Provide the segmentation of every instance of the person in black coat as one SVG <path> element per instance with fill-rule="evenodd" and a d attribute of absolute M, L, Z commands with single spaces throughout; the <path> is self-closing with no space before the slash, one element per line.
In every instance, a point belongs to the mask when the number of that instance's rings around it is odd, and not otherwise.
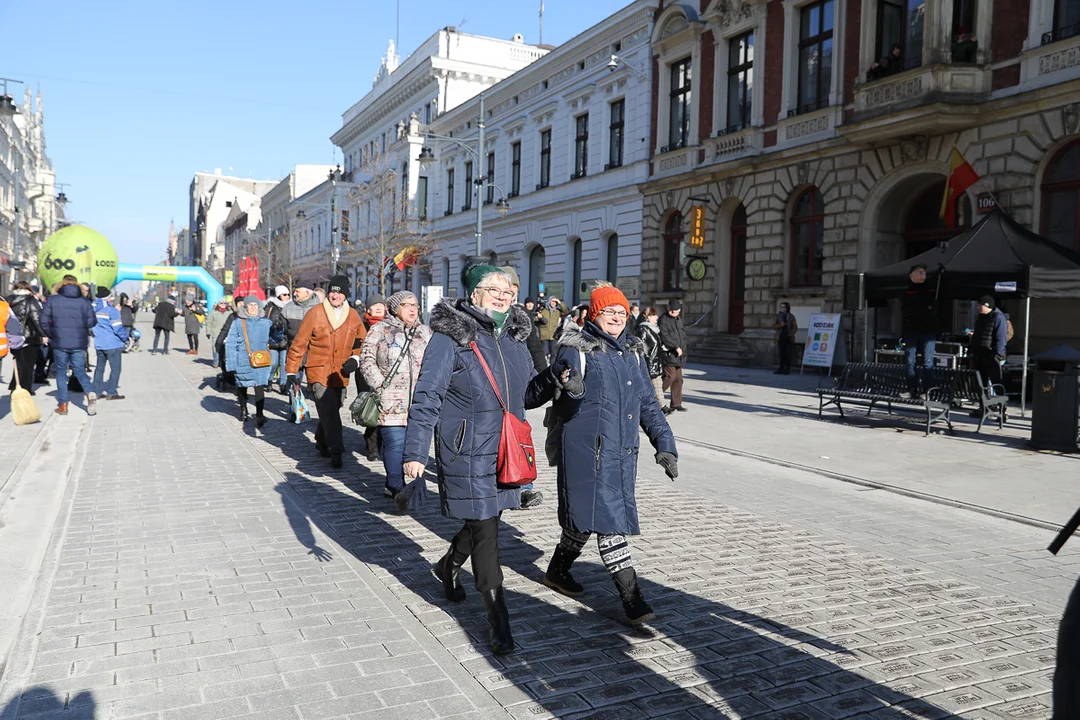
<path fill-rule="evenodd" d="M 920 388 L 919 375 L 916 369 L 917 354 L 921 354 L 923 359 L 922 368 L 933 369 L 937 334 L 937 308 L 936 285 L 927 282 L 927 267 L 923 264 L 916 264 L 910 269 L 909 276 L 910 281 L 902 299 L 903 338 L 905 347 L 905 356 L 909 392 L 913 397 L 919 394 Z"/>
<path fill-rule="evenodd" d="M 288 332 L 288 322 L 284 314 L 284 308 L 290 301 L 290 294 L 287 287 L 280 285 L 275 288 L 275 297 L 269 300 L 264 309 L 265 317 L 271 320 L 271 326 L 269 346 L 271 357 L 270 379 L 273 380 L 276 372 L 278 377 L 279 393 L 286 394 L 285 382 L 286 374 L 284 369 L 287 351 L 290 343 Z M 269 382 L 265 390 L 270 389 Z"/>
<path fill-rule="evenodd" d="M 235 374 L 226 368 L 225 343 L 234 320 L 238 317 L 244 317 L 244 298 L 238 296 L 233 299 L 233 311 L 225 321 L 215 341 L 215 347 L 218 353 L 220 371 L 216 381 L 216 386 L 219 391 L 224 389 L 227 384 L 235 384 Z"/>
<path fill-rule="evenodd" d="M 164 344 L 161 353 L 168 354 L 169 342 L 170 335 L 175 331 L 175 318 L 180 314 L 175 305 L 176 293 L 170 293 L 167 300 L 161 301 L 156 308 L 153 326 L 154 330 L 154 340 L 151 354 L 157 353 L 160 335 L 164 332 Z"/>
<path fill-rule="evenodd" d="M 24 342 L 22 347 L 10 351 L 17 370 L 21 386 L 29 391 L 31 395 L 35 394 L 33 388 L 35 377 L 35 366 L 40 353 L 40 347 L 45 339 L 45 334 L 41 324 L 41 313 L 43 309 L 27 282 L 19 282 L 14 285 L 12 294 L 7 299 L 11 312 L 18 320 L 22 327 Z M 16 389 L 15 374 L 13 371 L 8 390 Z"/>
<path fill-rule="evenodd" d="M 686 359 L 686 331 L 681 316 L 682 303 L 677 299 L 673 299 L 668 303 L 667 310 L 658 320 L 658 328 L 661 344 L 661 361 L 663 368 L 663 391 L 671 390 L 671 402 L 664 412 L 686 411 L 682 403 L 683 369 Z"/>
<path fill-rule="evenodd" d="M 538 311 L 532 298 L 526 298 L 523 304 L 525 310 L 532 319 L 533 327 L 526 341 L 528 349 L 533 360 L 535 370 L 539 373 L 546 369 L 549 365 L 540 336 L 540 326 L 547 326 L 547 319 Z"/>
<path fill-rule="evenodd" d="M 1006 359 L 1006 350 L 1008 338 L 1008 322 L 1001 310 L 995 307 L 995 302 L 992 296 L 987 295 L 979 299 L 978 314 L 969 344 L 969 352 L 974 369 L 978 371 L 983 385 L 993 390 L 993 386 L 1002 384 L 1002 366 Z M 980 411 L 972 411 L 972 416 L 977 417 L 983 413 L 984 408 L 980 398 Z"/>
<path fill-rule="evenodd" d="M 429 325 L 434 333 L 425 352 L 410 408 L 403 457 L 406 477 L 422 478 L 433 439 L 442 515 L 464 521 L 462 527 L 434 569 L 449 601 L 462 601 L 466 595 L 458 574 L 463 563 L 471 557 L 476 589 L 481 593 L 487 610 L 492 650 L 500 654 L 512 651 L 514 646 L 503 590 L 498 548 L 499 517 L 502 511 L 520 506 L 519 488 L 498 486 L 496 464 L 504 416 L 502 406 L 477 354 L 487 363 L 508 412 L 520 420 L 525 420 L 526 395 L 535 372 L 525 341 L 533 328 L 531 317 L 520 307 L 514 306 L 510 275 L 493 266 L 480 265 L 465 269 L 464 277 L 467 296 L 461 299 L 445 299 L 432 310 Z"/>
<path fill-rule="evenodd" d="M 635 327 L 637 337 L 642 340 L 644 348 L 644 356 L 649 376 L 658 401 L 663 408 L 664 402 L 663 377 L 663 368 L 660 356 L 660 349 L 661 345 L 658 326 L 658 314 L 655 308 L 649 306 L 641 315 Z M 630 320 L 631 325 L 636 321 Z"/>
<path fill-rule="evenodd" d="M 556 442 L 548 444 L 558 471 L 559 522 L 563 533 L 549 564 L 544 584 L 573 598 L 582 595 L 585 589 L 570 576 L 570 567 L 578 557 L 592 533 L 596 533 L 600 556 L 618 588 L 629 623 L 637 625 L 655 617 L 640 591 L 626 536 L 640 534 L 635 492 L 640 431 L 644 430 L 656 451 L 655 458 L 673 481 L 677 475 L 677 452 L 674 438 L 648 376 L 644 345 L 628 328 L 630 306 L 623 293 L 611 285 L 601 285 L 592 291 L 588 315 L 581 332 L 563 334 L 551 372 L 537 377 L 545 390 L 529 402 L 546 402 L 554 397 Z M 569 380 L 558 387 L 557 379 L 569 370 Z"/>

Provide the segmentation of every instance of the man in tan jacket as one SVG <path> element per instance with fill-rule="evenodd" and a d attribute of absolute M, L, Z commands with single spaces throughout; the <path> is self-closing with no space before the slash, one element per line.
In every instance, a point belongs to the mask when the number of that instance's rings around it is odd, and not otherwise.
<path fill-rule="evenodd" d="M 306 314 L 289 349 L 286 364 L 287 380 L 290 387 L 294 382 L 306 355 L 306 377 L 318 411 L 319 423 L 315 435 L 316 446 L 322 457 L 330 457 L 332 468 L 342 467 L 343 442 L 340 410 L 349 378 L 359 368 L 359 357 L 366 332 L 358 313 L 347 304 L 349 283 L 347 277 L 339 275 L 331 278 L 326 299 Z"/>

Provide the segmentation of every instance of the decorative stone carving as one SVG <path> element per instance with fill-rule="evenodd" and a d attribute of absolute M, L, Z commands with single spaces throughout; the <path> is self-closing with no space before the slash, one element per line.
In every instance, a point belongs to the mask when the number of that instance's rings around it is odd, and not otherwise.
<path fill-rule="evenodd" d="M 800 122 L 796 122 L 786 128 L 786 139 L 793 139 L 809 135 L 827 130 L 829 126 L 829 117 L 826 115 L 820 115 Z"/>
<path fill-rule="evenodd" d="M 809 178 L 809 165 L 808 161 L 801 161 L 796 165 L 797 178 L 798 184 L 803 185 L 807 183 Z"/>
<path fill-rule="evenodd" d="M 681 152 L 673 156 L 661 158 L 658 164 L 659 170 L 663 172 L 674 169 L 684 167 L 688 164 L 689 156 L 687 152 Z"/>
<path fill-rule="evenodd" d="M 925 161 L 927 156 L 928 148 L 928 137 L 921 135 L 915 135 L 902 140 L 900 144 L 901 158 L 904 163 L 916 163 Z"/>
<path fill-rule="evenodd" d="M 1074 103 L 1064 107 L 1062 110 L 1063 125 L 1066 134 L 1074 134 L 1080 131 L 1080 103 Z"/>
<path fill-rule="evenodd" d="M 924 93 L 923 75 L 917 75 L 897 82 L 873 86 L 865 91 L 865 108 L 872 108 L 899 102 L 920 96 Z"/>
<path fill-rule="evenodd" d="M 1074 67 L 1080 65 L 1080 46 L 1074 46 L 1039 57 L 1038 63 L 1040 75 L 1048 74 L 1061 70 Z"/>
<path fill-rule="evenodd" d="M 745 134 L 740 133 L 721 137 L 718 141 L 715 148 L 715 157 L 718 159 L 743 152 L 747 149 L 747 138 Z"/>
<path fill-rule="evenodd" d="M 675 15 L 666 23 L 661 33 L 661 39 L 675 35 L 688 27 L 688 23 L 685 17 L 679 15 Z"/>
<path fill-rule="evenodd" d="M 722 28 L 725 29 L 753 18 L 755 13 L 755 6 L 748 0 L 728 0 L 719 4 L 717 8 L 719 15 L 719 21 Z"/>
<path fill-rule="evenodd" d="M 734 192 L 734 178 L 728 177 L 723 181 L 724 195 L 726 197 L 731 197 Z"/>

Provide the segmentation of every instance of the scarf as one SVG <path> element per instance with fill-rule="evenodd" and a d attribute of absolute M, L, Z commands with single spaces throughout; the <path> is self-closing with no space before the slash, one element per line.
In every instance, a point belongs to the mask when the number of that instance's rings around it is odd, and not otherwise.
<path fill-rule="evenodd" d="M 364 319 L 366 327 L 369 329 L 378 323 L 386 319 L 386 316 L 373 316 L 365 312 Z"/>
<path fill-rule="evenodd" d="M 349 307 L 343 303 L 340 308 L 335 309 L 328 300 L 324 300 L 322 304 L 333 331 L 335 331 L 343 325 L 348 317 Z"/>
<path fill-rule="evenodd" d="M 509 311 L 505 312 L 501 312 L 495 310 L 474 305 L 473 307 L 479 312 L 492 319 L 494 324 L 493 335 L 496 339 L 500 336 L 502 332 L 510 313 Z"/>

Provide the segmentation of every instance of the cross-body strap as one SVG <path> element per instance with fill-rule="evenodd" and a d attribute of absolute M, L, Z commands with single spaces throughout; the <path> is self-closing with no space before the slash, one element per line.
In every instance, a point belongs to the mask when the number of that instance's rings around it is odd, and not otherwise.
<path fill-rule="evenodd" d="M 504 412 L 508 412 L 506 405 L 503 401 L 502 397 L 493 374 L 490 368 L 486 362 L 482 354 L 475 341 L 470 343 L 470 347 L 477 357 L 489 381 Z"/>
<path fill-rule="evenodd" d="M 416 329 L 410 329 L 405 331 L 405 340 L 403 348 L 401 352 L 390 369 L 381 386 L 382 390 L 388 388 L 392 380 L 404 359 L 409 352 L 411 341 Z"/>
<path fill-rule="evenodd" d="M 245 342 L 246 349 L 249 355 L 251 354 L 250 344 L 249 342 L 245 319 L 243 318 L 238 318 L 242 325 L 242 329 Z"/>

